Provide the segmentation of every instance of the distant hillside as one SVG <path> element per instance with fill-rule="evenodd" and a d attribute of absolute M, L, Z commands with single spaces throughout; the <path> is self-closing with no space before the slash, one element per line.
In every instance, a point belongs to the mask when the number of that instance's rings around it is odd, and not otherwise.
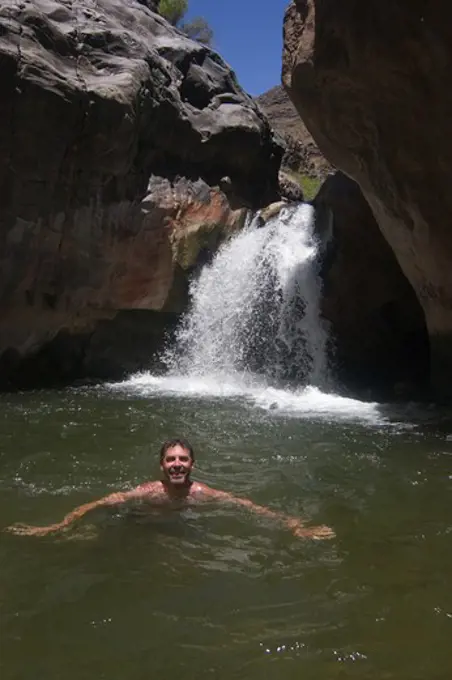
<path fill-rule="evenodd" d="M 330 163 L 324 158 L 302 121 L 284 89 L 280 86 L 276 86 L 255 99 L 267 116 L 273 128 L 284 137 L 289 148 L 283 160 L 284 167 L 303 174 L 313 178 L 323 179 L 334 170 Z"/>

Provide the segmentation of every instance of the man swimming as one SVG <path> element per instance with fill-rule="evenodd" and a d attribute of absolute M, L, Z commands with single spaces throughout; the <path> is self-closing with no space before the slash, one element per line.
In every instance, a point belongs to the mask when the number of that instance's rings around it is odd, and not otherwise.
<path fill-rule="evenodd" d="M 38 527 L 16 524 L 4 529 L 16 534 L 41 536 L 64 529 L 94 509 L 104 506 L 119 506 L 135 500 L 151 506 L 171 506 L 177 508 L 209 501 L 228 502 L 242 506 L 258 514 L 272 518 L 281 522 L 286 526 L 298 537 L 308 537 L 319 540 L 335 537 L 333 530 L 326 526 L 306 527 L 301 520 L 256 504 L 247 499 L 237 497 L 229 493 L 212 488 L 190 479 L 195 459 L 193 448 L 185 439 L 171 439 L 163 443 L 160 452 L 160 467 L 163 478 L 159 481 L 146 482 L 129 491 L 113 493 L 101 499 L 79 506 L 65 516 L 61 522 L 42 527 Z"/>

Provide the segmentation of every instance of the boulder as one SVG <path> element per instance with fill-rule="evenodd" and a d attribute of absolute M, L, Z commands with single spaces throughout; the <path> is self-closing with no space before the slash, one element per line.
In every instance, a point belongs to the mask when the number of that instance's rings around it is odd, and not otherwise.
<path fill-rule="evenodd" d="M 0 8 L 0 198 L 2 209 L 0 216 L 0 357 L 0 384 L 12 384 L 24 357 L 45 352 L 45 345 L 59 336 L 87 338 L 101 321 L 124 311 L 181 311 L 187 275 L 206 254 L 243 220 L 243 207 L 258 208 L 278 198 L 278 172 L 282 150 L 257 104 L 238 86 L 234 73 L 214 51 L 187 38 L 144 4 L 134 0 L 81 0 L 74 4 L 61 0 L 5 1 Z M 227 192 L 218 187 L 227 176 Z"/>
<path fill-rule="evenodd" d="M 299 182 L 298 182 L 285 171 L 281 170 L 279 174 L 279 184 L 281 197 L 285 199 L 290 202 L 303 202 L 304 199 L 303 190 Z"/>
<path fill-rule="evenodd" d="M 284 201 L 279 201 L 266 206 L 259 214 L 259 222 L 262 227 L 270 220 L 278 215 L 283 208 L 287 206 L 287 203 Z"/>
<path fill-rule="evenodd" d="M 422 309 L 412 288 L 401 269 L 390 247 L 384 238 L 358 185 L 339 171 L 325 181 L 314 201 L 316 216 L 316 228 L 323 245 L 322 270 L 323 285 L 322 314 L 328 321 L 330 329 L 330 363 L 335 385 L 346 389 L 355 394 L 388 399 L 399 398 L 402 384 L 404 397 L 418 396 L 425 390 L 429 369 L 428 338 Z"/>
<path fill-rule="evenodd" d="M 295 0 L 286 11 L 284 31 L 283 83 L 310 133 L 327 159 L 359 183 L 385 238 L 393 250 L 402 270 L 414 289 L 425 314 L 431 350 L 431 380 L 438 392 L 452 393 L 452 234 L 448 226 L 448 217 L 452 211 L 452 139 L 450 133 L 452 106 L 450 75 L 452 67 L 452 6 L 445 0 L 383 3 L 379 0 L 337 2 L 333 0 Z"/>

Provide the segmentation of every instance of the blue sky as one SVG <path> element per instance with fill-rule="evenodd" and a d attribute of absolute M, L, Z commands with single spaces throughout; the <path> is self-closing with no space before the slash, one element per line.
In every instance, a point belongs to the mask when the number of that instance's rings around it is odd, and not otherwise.
<path fill-rule="evenodd" d="M 189 11 L 187 18 L 201 15 L 206 18 L 214 31 L 214 48 L 234 69 L 243 88 L 252 95 L 257 95 L 280 83 L 281 73 L 282 33 L 283 13 L 290 0 L 189 0 Z"/>

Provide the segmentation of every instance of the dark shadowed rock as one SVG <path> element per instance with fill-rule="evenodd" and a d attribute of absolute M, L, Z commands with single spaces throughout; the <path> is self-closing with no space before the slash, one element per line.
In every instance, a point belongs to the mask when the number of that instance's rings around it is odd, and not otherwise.
<path fill-rule="evenodd" d="M 34 354 L 58 335 L 92 334 L 99 320 L 113 318 L 119 310 L 181 310 L 181 299 L 174 291 L 186 289 L 185 273 L 243 219 L 242 206 L 260 207 L 278 197 L 278 170 L 282 151 L 258 106 L 238 85 L 234 74 L 215 52 L 185 37 L 142 3 L 132 0 L 82 0 L 76 3 L 50 0 L 6 1 L 0 6 L 0 232 L 1 245 L 0 296 L 0 350 L 8 381 L 23 356 Z M 229 178 L 228 196 L 217 187 L 224 176 Z"/>
<path fill-rule="evenodd" d="M 89 378 L 95 380 L 122 379 L 132 372 L 149 369 L 158 370 L 161 350 L 170 339 L 179 319 L 177 314 L 147 310 L 120 311 L 110 319 L 98 320 L 93 329 L 74 333 L 66 329 L 59 330 L 52 339 L 30 355 L 22 356 L 15 350 L 9 350 L 3 354 L 0 360 L 0 368 L 3 388 L 19 387 L 24 388 L 37 386 L 49 387 L 59 384 L 66 384 Z"/>
<path fill-rule="evenodd" d="M 308 129 L 327 158 L 359 183 L 372 209 L 381 230 L 394 252 L 401 267 L 414 289 L 424 311 L 430 339 L 433 383 L 439 391 L 452 392 L 452 239 L 448 216 L 452 213 L 452 138 L 450 134 L 450 121 L 452 117 L 452 90 L 449 83 L 452 66 L 452 5 L 446 0 L 427 2 L 422 0 L 383 2 L 379 0 L 338 2 L 334 0 L 296 0 L 287 10 L 285 22 L 284 85 Z"/>
<path fill-rule="evenodd" d="M 370 394 L 392 398 L 400 396 L 411 397 L 420 393 L 426 386 L 429 370 L 428 339 L 422 310 L 413 290 L 402 271 L 390 247 L 382 235 L 370 209 L 358 185 L 340 172 L 326 180 L 314 201 L 317 229 L 324 243 L 323 269 L 324 289 L 322 312 L 330 323 L 333 340 L 333 369 L 337 383 L 361 394 Z"/>
<path fill-rule="evenodd" d="M 154 12 L 157 12 L 160 2 L 160 0 L 137 0 L 138 2 Z"/>

